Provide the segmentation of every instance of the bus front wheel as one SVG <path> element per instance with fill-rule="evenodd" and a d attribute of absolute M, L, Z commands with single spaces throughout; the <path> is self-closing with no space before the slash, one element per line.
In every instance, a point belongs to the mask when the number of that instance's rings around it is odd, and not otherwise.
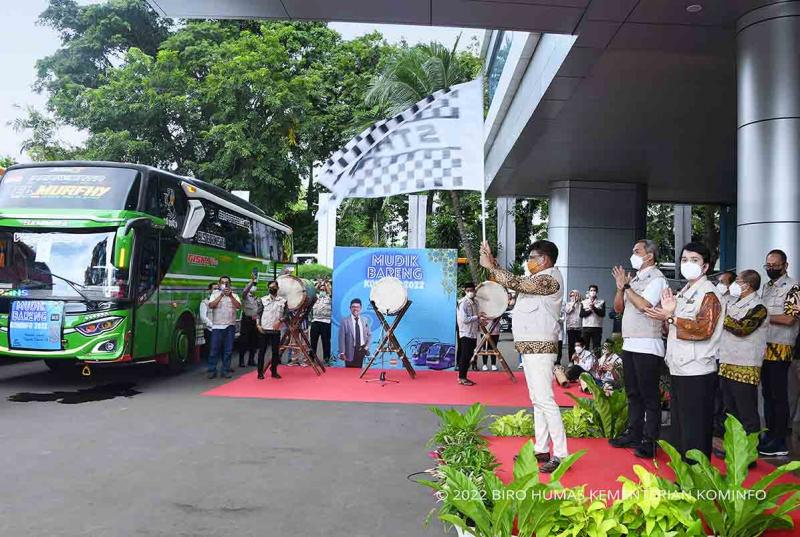
<path fill-rule="evenodd" d="M 194 327 L 191 317 L 183 317 L 175 327 L 168 359 L 167 369 L 172 373 L 179 373 L 191 359 L 194 352 L 195 340 Z"/>

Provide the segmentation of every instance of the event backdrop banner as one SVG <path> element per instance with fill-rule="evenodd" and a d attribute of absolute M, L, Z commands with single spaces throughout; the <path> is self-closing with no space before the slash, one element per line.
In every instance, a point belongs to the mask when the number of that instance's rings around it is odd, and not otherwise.
<path fill-rule="evenodd" d="M 455 365 L 456 297 L 456 249 L 420 249 L 336 247 L 334 253 L 332 318 L 332 349 L 335 356 L 339 355 L 339 333 L 343 319 L 349 319 L 351 301 L 358 297 L 362 303 L 362 313 L 371 327 L 370 357 L 374 354 L 383 332 L 381 325 L 370 303 L 370 290 L 377 281 L 386 276 L 393 276 L 402 281 L 408 292 L 408 298 L 412 303 L 396 329 L 395 335 L 416 369 L 449 369 Z M 393 353 L 386 353 L 382 360 L 378 355 L 374 368 L 401 368 L 402 364 Z M 345 362 L 337 359 L 333 365 L 343 367 Z M 388 317 L 390 325 L 395 317 Z"/>

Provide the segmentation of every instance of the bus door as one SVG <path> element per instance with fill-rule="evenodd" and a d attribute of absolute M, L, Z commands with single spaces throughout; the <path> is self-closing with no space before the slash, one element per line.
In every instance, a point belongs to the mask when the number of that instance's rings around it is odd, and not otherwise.
<path fill-rule="evenodd" d="M 137 232 L 136 240 L 138 253 L 136 264 L 135 277 L 133 349 L 133 358 L 138 359 L 153 356 L 156 352 L 156 342 L 158 337 L 159 313 L 159 275 L 160 269 L 159 234 L 158 230 L 142 230 Z"/>

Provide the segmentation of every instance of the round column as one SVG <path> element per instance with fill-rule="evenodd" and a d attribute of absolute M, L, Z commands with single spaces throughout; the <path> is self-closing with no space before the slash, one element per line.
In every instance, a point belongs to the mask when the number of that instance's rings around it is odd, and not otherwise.
<path fill-rule="evenodd" d="M 738 157 L 737 190 L 738 194 L 737 221 L 737 269 L 760 269 L 769 250 L 777 247 L 786 251 L 794 268 L 789 271 L 795 277 L 800 277 L 800 0 L 769 5 L 746 13 L 737 21 Z"/>

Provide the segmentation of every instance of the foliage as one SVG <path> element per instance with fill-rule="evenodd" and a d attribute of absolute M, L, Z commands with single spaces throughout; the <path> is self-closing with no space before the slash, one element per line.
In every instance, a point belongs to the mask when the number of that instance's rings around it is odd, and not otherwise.
<path fill-rule="evenodd" d="M 614 502 L 612 510 L 613 516 L 633 534 L 646 535 L 654 537 L 665 537 L 680 536 L 685 537 L 705 535 L 701 520 L 694 515 L 695 497 L 681 490 L 674 484 L 649 472 L 639 465 L 634 465 L 633 469 L 639 480 L 639 483 L 620 475 L 618 479 L 623 485 L 621 498 Z"/>
<path fill-rule="evenodd" d="M 647 207 L 647 238 L 655 241 L 659 247 L 660 257 L 659 261 L 665 263 L 671 263 L 675 260 L 674 229 L 674 204 L 658 203 L 650 203 Z M 712 205 L 693 205 L 692 209 L 691 224 L 692 229 L 691 234 L 692 240 L 704 242 L 710 249 L 712 253 L 712 269 L 719 256 L 720 230 L 720 207 Z M 684 245 L 678 245 L 679 249 Z"/>
<path fill-rule="evenodd" d="M 0 168 L 7 168 L 15 164 L 17 162 L 12 157 L 8 156 L 0 156 Z"/>
<path fill-rule="evenodd" d="M 466 410 L 463 414 L 453 408 L 444 410 L 436 407 L 430 407 L 430 409 L 440 420 L 440 427 L 428 443 L 429 446 L 446 446 L 452 442 L 452 438 L 455 433 L 461 432 L 465 432 L 472 436 L 485 442 L 480 435 L 484 424 L 487 419 L 484 407 L 479 403 L 475 403 Z"/>
<path fill-rule="evenodd" d="M 601 436 L 607 438 L 614 438 L 621 434 L 627 425 L 627 397 L 624 390 L 614 390 L 609 396 L 599 387 L 588 373 L 584 373 L 580 376 L 592 394 L 592 398 L 578 397 L 572 394 L 568 394 L 576 403 L 576 405 L 591 414 L 591 423 L 597 425 Z"/>
<path fill-rule="evenodd" d="M 563 503 L 559 508 L 559 524 L 553 534 L 559 537 L 603 537 L 627 534 L 627 530 L 616 517 L 611 510 L 607 508 L 605 501 L 598 499 L 590 500 L 581 494 Z"/>
<path fill-rule="evenodd" d="M 514 466 L 513 479 L 507 486 L 491 472 L 486 472 L 483 477 L 484 488 L 479 487 L 468 475 L 456 468 L 445 466 L 441 468 L 442 479 L 438 481 L 422 481 L 424 485 L 434 488 L 441 503 L 439 518 L 446 524 L 451 524 L 478 537 L 491 537 L 510 536 L 516 520 L 519 535 L 552 535 L 551 530 L 565 523 L 559 509 L 573 492 L 560 484 L 560 478 L 586 451 L 581 451 L 563 459 L 558 469 L 552 473 L 549 483 L 540 482 L 533 442 L 529 440 L 521 449 Z"/>
<path fill-rule="evenodd" d="M 331 279 L 333 270 L 329 267 L 316 263 L 309 264 L 299 264 L 297 267 L 297 273 L 299 277 L 309 279 Z"/>
<path fill-rule="evenodd" d="M 800 461 L 793 461 L 777 468 L 748 488 L 744 484 L 750 464 L 757 460 L 758 433 L 747 434 L 739 421 L 729 414 L 725 422 L 724 446 L 725 454 L 725 472 L 720 472 L 700 450 L 689 450 L 686 454 L 687 459 L 696 463 L 691 465 L 684 460 L 675 448 L 662 439 L 658 442 L 671 459 L 669 465 L 675 473 L 677 484 L 681 490 L 696 497 L 695 509 L 709 527 L 712 533 L 720 537 L 750 537 L 760 535 L 769 529 L 793 529 L 793 523 L 789 513 L 800 507 L 800 486 L 796 483 L 775 484 L 776 480 L 782 476 L 800 469 Z"/>
<path fill-rule="evenodd" d="M 597 424 L 593 422 L 593 414 L 587 410 L 579 406 L 575 406 L 562 414 L 562 419 L 567 437 L 576 438 L 596 438 L 602 436 Z"/>
<path fill-rule="evenodd" d="M 533 415 L 524 408 L 516 413 L 502 416 L 492 416 L 496 419 L 489 427 L 490 433 L 496 436 L 533 436 L 534 432 L 534 426 Z"/>

